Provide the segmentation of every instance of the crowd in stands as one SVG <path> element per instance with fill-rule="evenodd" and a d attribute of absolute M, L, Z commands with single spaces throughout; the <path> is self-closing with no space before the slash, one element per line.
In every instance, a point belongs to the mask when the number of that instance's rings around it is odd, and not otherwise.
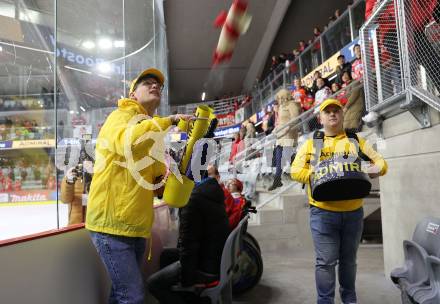
<path fill-rule="evenodd" d="M 280 128 L 299 115 L 317 106 L 330 97 L 338 99 L 344 106 L 344 128 L 351 132 L 358 132 L 361 126 L 361 118 L 365 110 L 363 89 L 361 84 L 364 73 L 360 47 L 357 43 L 354 47 L 355 59 L 350 63 L 345 61 L 345 57 L 341 55 L 337 58 L 338 64 L 335 76 L 332 81 L 323 77 L 319 71 L 314 72 L 312 87 L 303 86 L 300 78 L 295 78 L 291 86 L 277 92 L 273 105 L 266 107 L 261 126 L 258 130 L 268 135 Z M 273 167 L 277 168 L 273 184 L 268 190 L 272 190 L 282 185 L 281 180 L 282 171 L 281 156 L 284 149 L 290 149 L 293 156 L 299 133 L 308 133 L 321 127 L 316 110 L 315 110 L 308 122 L 304 124 L 301 130 L 287 129 L 281 134 L 277 134 L 277 138 L 274 153 L 274 162 Z M 246 120 L 234 138 L 229 159 L 231 165 L 246 157 L 253 152 L 246 149 L 253 141 L 246 141 L 247 138 L 254 137 L 257 132 L 254 125 Z M 239 153 L 246 150 L 246 154 Z M 236 157 L 241 154 L 240 160 Z"/>
<path fill-rule="evenodd" d="M 339 100 L 346 107 L 345 110 L 349 114 L 354 110 L 361 112 L 355 116 L 359 118 L 359 124 L 364 105 L 363 94 L 360 94 L 360 84 L 362 80 L 364 71 L 361 55 L 360 45 L 354 45 L 354 52 L 356 57 L 352 63 L 346 62 L 343 54 L 338 57 L 338 65 L 336 71 L 336 76 L 332 82 L 322 76 L 320 72 L 316 71 L 313 76 L 313 83 L 310 88 L 303 86 L 300 79 L 296 78 L 290 88 L 293 102 L 299 103 L 304 112 L 318 105 L 331 96 Z M 359 125 L 350 124 L 345 128 L 352 129 L 358 129 Z M 350 85 L 354 82 L 358 82 L 359 85 Z M 352 108 L 355 104 L 356 108 Z"/>
<path fill-rule="evenodd" d="M 290 63 L 290 73 L 294 74 L 298 73 L 299 68 L 295 63 L 291 64 L 293 62 L 311 45 L 311 55 L 303 58 L 303 72 L 306 74 L 310 72 L 320 64 L 321 64 L 321 44 L 320 37 L 322 33 L 320 27 L 314 26 L 312 36 L 309 40 L 300 40 L 296 48 L 293 49 L 292 52 L 279 54 L 278 56 L 274 55 L 272 56 L 269 74 L 281 70 Z M 350 28 L 341 23 L 336 25 L 338 28 L 323 36 L 323 42 L 325 45 L 324 50 L 328 57 L 341 49 L 351 41 L 351 37 Z M 338 8 L 331 17 L 328 18 L 328 22 L 323 29 L 326 30 L 341 17 L 341 12 Z M 348 6 L 352 5 L 354 1 L 349 1 Z"/>
<path fill-rule="evenodd" d="M 36 157 L 31 158 L 27 157 L 13 158 L 7 157 L 9 158 L 0 158 L 0 192 L 21 191 L 24 183 L 33 184 L 32 188 L 52 190 L 56 190 L 55 170 L 53 165 L 50 161 L 46 162 L 41 161 Z"/>
<path fill-rule="evenodd" d="M 17 116 L 13 117 L 4 117 L 0 118 L 0 141 L 7 141 L 28 140 L 47 139 L 54 138 L 53 128 L 49 127 L 40 127 L 36 121 L 36 120 L 27 119 Z"/>

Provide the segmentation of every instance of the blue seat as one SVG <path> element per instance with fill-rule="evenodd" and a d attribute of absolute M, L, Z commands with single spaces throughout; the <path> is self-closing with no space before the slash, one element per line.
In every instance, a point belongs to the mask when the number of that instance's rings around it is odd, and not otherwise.
<path fill-rule="evenodd" d="M 394 269 L 391 273 L 391 280 L 402 290 L 402 296 L 406 294 L 413 299 L 417 294 L 419 298 L 431 288 L 430 275 L 430 265 L 428 261 L 429 256 L 440 257 L 440 219 L 432 217 L 427 217 L 420 221 L 417 225 L 413 235 L 412 240 L 404 240 L 403 245 L 404 255 L 405 259 L 404 266 L 399 268 Z"/>

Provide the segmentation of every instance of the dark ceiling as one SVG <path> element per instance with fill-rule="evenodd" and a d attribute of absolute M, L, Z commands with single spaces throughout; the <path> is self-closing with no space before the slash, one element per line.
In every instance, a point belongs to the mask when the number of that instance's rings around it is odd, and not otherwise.
<path fill-rule="evenodd" d="M 336 9 L 340 9 L 341 14 L 347 8 L 348 0 L 309 0 L 305 1 L 292 1 L 280 27 L 270 51 L 270 59 L 272 55 L 278 55 L 282 53 L 288 53 L 293 51 L 293 49 L 298 47 L 298 41 L 303 40 L 307 41 L 313 38 L 313 29 L 316 25 L 323 31 L 325 26 L 328 22 L 329 17 L 334 14 Z M 267 60 L 264 71 L 267 72 L 270 64 L 270 60 Z"/>
<path fill-rule="evenodd" d="M 247 33 L 239 38 L 232 60 L 229 64 L 219 66 L 216 70 L 211 70 L 212 56 L 217 44 L 221 30 L 214 28 L 213 22 L 221 10 L 228 10 L 232 2 L 228 1 L 184 0 L 166 0 L 164 4 L 165 19 L 169 52 L 170 104 L 181 104 L 199 102 L 203 91 L 206 91 L 208 101 L 225 94 L 239 94 L 242 89 L 242 85 L 271 17 L 275 4 L 280 1 L 254 0 L 249 1 L 249 12 L 253 17 L 251 25 Z"/>
<path fill-rule="evenodd" d="M 343 11 L 347 4 L 348 0 L 309 0 L 305 1 L 293 0 L 249 0 L 249 13 L 254 16 L 248 33 L 239 39 L 231 62 L 213 71 L 211 69 L 211 59 L 219 38 L 220 30 L 213 27 L 213 22 L 220 11 L 229 9 L 232 1 L 180 0 L 165 0 L 164 6 L 169 54 L 170 104 L 173 105 L 200 102 L 201 94 L 205 91 L 207 95 L 206 99 L 211 100 L 224 95 L 238 95 L 250 88 L 256 77 L 260 77 L 271 55 L 292 50 L 300 39 L 309 39 L 312 35 L 313 28 L 316 24 L 322 28 L 335 9 L 339 8 Z"/>

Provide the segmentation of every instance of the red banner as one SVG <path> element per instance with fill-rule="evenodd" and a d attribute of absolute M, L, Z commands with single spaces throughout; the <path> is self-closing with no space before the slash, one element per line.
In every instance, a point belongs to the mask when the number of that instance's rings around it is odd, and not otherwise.
<path fill-rule="evenodd" d="M 217 127 L 220 128 L 229 126 L 235 124 L 235 113 L 233 112 L 225 114 L 220 114 L 216 115 L 218 120 L 218 124 Z"/>

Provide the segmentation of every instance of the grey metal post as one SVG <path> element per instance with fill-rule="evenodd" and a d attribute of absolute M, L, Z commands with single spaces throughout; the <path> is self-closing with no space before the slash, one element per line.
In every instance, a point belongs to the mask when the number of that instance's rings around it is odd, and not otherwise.
<path fill-rule="evenodd" d="M 348 9 L 349 14 L 350 30 L 351 34 L 351 38 L 352 42 L 356 37 L 355 36 L 355 27 L 353 17 L 352 9 L 352 5 L 350 5 Z"/>
<path fill-rule="evenodd" d="M 299 60 L 299 66 L 300 78 L 302 79 L 304 75 L 303 71 L 302 62 L 302 56 L 300 53 Z"/>
<path fill-rule="evenodd" d="M 324 51 L 323 36 L 323 34 L 321 34 L 319 38 L 320 40 L 320 46 L 321 60 L 321 64 L 324 63 L 324 56 L 325 58 Z"/>
<path fill-rule="evenodd" d="M 411 86 L 411 82 L 410 75 L 411 75 L 408 50 L 408 35 L 406 27 L 405 0 L 397 0 L 396 15 L 398 17 L 396 21 L 396 27 L 398 30 L 398 45 L 400 52 L 401 59 L 400 62 L 402 78 L 402 90 L 409 89 Z"/>
<path fill-rule="evenodd" d="M 283 72 L 283 85 L 285 88 L 287 81 L 287 73 L 288 67 L 286 67 L 284 68 L 282 74 Z"/>
<path fill-rule="evenodd" d="M 377 37 L 377 30 L 378 26 L 376 24 L 376 26 L 372 31 L 372 37 L 373 49 L 374 59 L 376 74 L 377 85 L 378 95 L 378 103 L 382 103 L 383 101 L 382 81 L 381 78 L 381 69 L 379 57 L 379 49 Z"/>

